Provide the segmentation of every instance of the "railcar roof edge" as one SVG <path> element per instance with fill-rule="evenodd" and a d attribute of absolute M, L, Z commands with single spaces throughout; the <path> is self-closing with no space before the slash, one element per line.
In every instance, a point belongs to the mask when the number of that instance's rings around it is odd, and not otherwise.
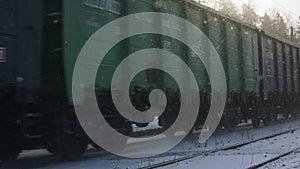
<path fill-rule="evenodd" d="M 267 36 L 271 37 L 271 38 L 282 42 L 292 46 L 300 49 L 300 45 L 296 43 L 280 37 L 264 30 L 257 27 L 258 26 L 251 25 L 242 21 L 242 20 L 235 18 L 232 17 L 226 14 L 220 12 L 214 9 L 196 2 L 195 2 L 191 0 L 181 0 L 201 8 L 207 11 L 208 12 L 218 16 L 218 17 L 222 17 L 227 20 L 234 22 L 243 26 L 245 26 L 254 30 L 258 32 L 260 32 Z"/>

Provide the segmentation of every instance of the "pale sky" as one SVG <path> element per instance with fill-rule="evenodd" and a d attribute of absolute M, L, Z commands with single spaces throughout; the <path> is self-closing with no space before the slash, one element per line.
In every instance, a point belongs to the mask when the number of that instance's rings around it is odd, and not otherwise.
<path fill-rule="evenodd" d="M 265 11 L 269 13 L 274 9 L 280 11 L 282 15 L 286 18 L 290 18 L 293 22 L 294 24 L 299 20 L 300 12 L 300 0 L 251 0 L 255 5 L 257 13 L 258 13 L 261 15 L 262 15 L 266 12 Z M 231 0 L 238 5 L 240 5 L 244 3 L 246 3 L 250 0 Z"/>

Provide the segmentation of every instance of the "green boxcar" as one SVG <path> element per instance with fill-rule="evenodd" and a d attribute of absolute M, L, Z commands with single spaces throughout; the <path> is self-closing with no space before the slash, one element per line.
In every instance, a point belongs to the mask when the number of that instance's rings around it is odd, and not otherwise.
<path fill-rule="evenodd" d="M 286 89 L 285 76 L 284 59 L 284 57 L 283 46 L 281 42 L 277 41 L 276 42 L 277 60 L 278 76 L 278 85 L 279 85 L 278 87 L 280 96 L 283 97 L 285 93 Z"/>
<path fill-rule="evenodd" d="M 294 47 L 293 48 L 293 72 L 294 82 L 295 96 L 297 96 L 299 92 L 299 74 L 298 76 L 299 70 L 298 49 Z"/>
<path fill-rule="evenodd" d="M 223 22 L 222 17 L 219 16 L 214 14 L 215 13 L 208 13 L 207 17 L 208 25 L 208 37 L 211 42 L 218 53 L 223 65 L 226 76 L 226 80 L 228 81 L 228 73 L 227 62 L 226 43 L 226 30 Z M 210 63 L 210 69 L 214 69 L 214 67 L 215 63 L 211 62 Z M 214 49 L 209 48 L 208 47 L 210 53 Z M 227 92 L 228 90 L 228 85 L 227 87 Z M 211 91 L 208 92 L 211 93 Z"/>
<path fill-rule="evenodd" d="M 273 47 L 273 39 L 269 38 L 271 37 L 263 36 L 262 41 L 263 46 L 262 51 L 262 59 L 263 77 L 263 89 L 264 97 L 270 99 L 272 99 L 267 96 L 272 93 L 273 93 L 279 89 L 277 89 L 276 80 L 276 74 L 275 60 L 275 55 Z"/>
<path fill-rule="evenodd" d="M 241 39 L 240 37 L 239 24 L 232 22 L 227 22 L 226 26 L 227 44 L 227 52 L 228 80 L 228 84 L 229 91 L 236 92 L 242 92 L 243 88 L 243 83 L 241 80 L 241 78 L 243 74 L 243 70 L 241 62 L 242 61 L 240 43 Z"/>
<path fill-rule="evenodd" d="M 42 87 L 44 92 L 46 93 L 54 91 L 64 91 L 65 89 L 64 78 L 64 74 L 62 74 L 63 70 L 63 59 L 62 36 L 61 38 L 62 32 L 62 7 L 61 0 L 57 0 L 53 1 L 45 1 L 43 4 L 43 9 L 44 7 L 43 14 L 44 23 L 43 30 L 43 45 L 42 70 Z"/>
<path fill-rule="evenodd" d="M 109 0 L 101 1 L 87 0 L 76 2 L 64 0 L 64 58 L 66 78 L 69 99 L 71 100 L 71 80 L 73 68 L 78 54 L 84 43 L 94 32 L 106 24 L 126 14 L 131 14 L 141 12 L 153 12 L 157 11 L 176 15 L 180 17 L 188 19 L 206 33 L 218 52 L 224 66 L 228 81 L 228 91 L 241 91 L 241 88 L 245 87 L 245 92 L 258 92 L 258 69 L 257 36 L 255 31 L 245 27 L 242 34 L 243 46 L 242 51 L 239 50 L 239 37 L 238 33 L 239 29 L 237 24 L 224 24 L 221 17 L 212 13 L 208 13 L 204 10 L 182 1 L 174 1 L 170 0 L 164 1 L 136 1 L 132 0 L 126 1 Z M 142 49 L 153 47 L 160 47 L 177 55 L 190 66 L 195 75 L 200 89 L 210 92 L 210 86 L 205 68 L 200 60 L 194 56 L 192 52 L 184 45 L 180 42 L 169 37 L 154 35 L 140 35 L 131 38 L 116 46 L 105 58 L 100 67 L 97 78 L 97 85 L 103 88 L 110 88 L 111 78 L 116 67 L 127 55 Z M 159 73 L 151 71 L 141 72 L 134 80 L 134 83 L 139 84 L 151 85 L 151 82 L 159 86 L 152 87 L 171 88 L 176 89 L 176 82 L 167 75 L 163 76 Z M 175 63 L 165 62 L 163 57 L 161 63 L 165 66 L 170 68 L 183 79 L 190 79 L 181 73 L 182 68 L 179 63 Z M 162 21 L 163 29 L 182 33 L 180 28 L 170 28 L 166 21 Z M 243 58 L 243 64 L 239 59 L 239 52 L 242 52 Z M 145 22 L 145 26 L 154 26 Z M 72 9 L 76 9 L 79 11 L 74 13 Z M 157 83 L 157 79 L 164 82 Z M 121 31 L 127 31 L 121 28 Z M 153 61 L 150 65 L 156 63 Z M 156 79 L 154 82 L 150 79 Z M 245 79 L 244 83 L 241 79 Z M 243 71 L 241 70 L 244 65 Z"/>
<path fill-rule="evenodd" d="M 286 67 L 285 65 L 286 71 L 286 79 L 285 79 L 287 83 L 287 94 L 289 95 L 293 95 L 293 87 L 292 70 L 292 58 L 291 49 L 290 45 L 285 44 L 285 59 Z"/>
<path fill-rule="evenodd" d="M 160 46 L 160 35 L 150 34 L 142 34 L 144 35 L 139 35 L 132 37 L 131 37 L 127 40 L 128 48 L 128 53 L 129 55 L 140 50 L 151 48 L 159 48 Z M 158 87 L 162 88 L 163 86 L 161 76 L 156 70 L 145 70 L 147 71 L 140 72 L 136 78 L 132 81 L 136 86 L 137 87 L 149 87 L 154 88 Z M 157 11 L 157 9 L 155 5 L 155 1 L 151 0 L 148 1 L 144 0 L 138 0 L 140 1 L 132 0 L 128 0 L 127 3 L 127 14 L 131 14 L 143 12 L 153 12 Z M 147 59 L 143 59 L 144 64 L 140 62 L 140 65 L 136 65 L 135 63 L 131 63 L 131 65 L 127 65 L 130 67 L 131 71 L 140 66 L 144 66 L 149 67 L 156 65 L 158 63 L 162 63 L 155 60 Z M 154 27 L 158 25 L 155 25 L 154 20 L 142 21 L 140 20 L 138 21 L 144 23 L 139 25 L 142 30 L 142 27 Z"/>
<path fill-rule="evenodd" d="M 169 37 L 163 36 L 162 35 L 161 40 L 162 46 L 160 47 L 164 50 L 171 52 L 175 54 L 187 63 L 187 48 L 180 42 L 179 41 Z M 168 0 L 164 0 L 166 1 L 158 1 L 156 5 L 158 5 L 159 9 L 159 12 L 167 13 L 168 14 L 172 14 L 181 17 L 185 17 L 184 11 L 184 7 L 182 1 Z M 162 61 L 163 67 L 167 67 L 169 69 L 174 73 L 181 79 L 185 79 L 186 77 L 182 72 L 181 70 L 182 68 L 179 62 L 178 63 L 175 59 L 169 62 L 164 59 L 166 58 L 162 58 Z M 182 34 L 182 30 L 179 22 L 178 24 L 179 26 L 175 28 L 176 27 L 170 27 L 170 26 L 166 20 L 161 20 L 162 29 L 165 29 L 171 32 L 173 32 L 177 34 Z M 179 90 L 176 84 L 176 83 L 170 76 L 166 75 L 164 77 L 164 87 L 167 89 L 171 89 L 175 91 Z"/>
<path fill-rule="evenodd" d="M 64 0 L 63 8 L 64 14 L 64 29 L 63 33 L 64 37 L 64 61 L 67 89 L 70 102 L 71 102 L 72 98 L 71 90 L 73 69 L 78 55 L 84 44 L 90 36 L 103 26 L 112 21 L 123 16 L 126 11 L 126 4 L 121 0 L 102 0 L 104 1 L 92 0 L 74 1 L 72 0 Z M 118 45 L 112 50 L 108 54 L 104 59 L 99 68 L 96 81 L 96 85 L 102 88 L 109 89 L 112 75 L 116 67 L 123 59 L 126 56 L 127 52 L 122 45 Z M 104 45 L 109 44 L 109 40 L 104 42 L 99 42 Z M 120 27 L 119 30 L 121 31 L 124 29 Z M 93 58 L 88 58 L 92 61 Z M 76 12 L 73 10 L 76 9 Z"/>
<path fill-rule="evenodd" d="M 282 110 L 290 113 L 298 104 L 295 99 L 299 94 L 299 50 L 295 44 L 281 41 L 277 38 L 259 31 L 255 27 L 248 26 L 208 8 L 190 1 L 180 0 L 61 0 L 43 1 L 39 0 L 7 1 L 1 0 L 0 5 L 0 16 L 2 25 L 0 29 L 0 96 L 4 103 L 0 108 L 5 116 L 1 122 L 1 126 L 7 139 L 2 140 L 1 150 L 13 149 L 16 156 L 20 149 L 28 149 L 44 147 L 53 152 L 72 157 L 83 152 L 90 140 L 86 137 L 79 124 L 72 106 L 72 76 L 76 60 L 84 44 L 94 33 L 107 24 L 129 14 L 144 12 L 161 12 L 178 16 L 191 22 L 203 31 L 208 37 L 217 51 L 224 66 L 228 85 L 228 98 L 225 110 L 224 126 L 232 128 L 240 122 L 240 109 L 244 109 L 246 119 L 251 112 L 252 123 L 259 123 L 260 119 L 268 113 L 265 97 L 259 98 L 260 94 L 266 92 L 272 93 L 279 91 L 281 98 L 279 102 L 271 102 L 270 107 L 277 108 L 282 106 Z M 107 121 L 114 128 L 125 135 L 131 132 L 131 122 L 119 114 L 113 105 L 110 93 L 111 81 L 114 73 L 119 64 L 129 55 L 144 49 L 153 48 L 160 48 L 176 55 L 190 67 L 197 81 L 199 89 L 207 93 L 200 96 L 201 105 L 199 111 L 204 116 L 197 119 L 197 124 L 204 121 L 209 108 L 211 88 L 207 71 L 200 59 L 183 43 L 170 37 L 154 34 L 145 34 L 131 37 L 117 44 L 108 52 L 98 69 L 96 80 L 97 98 Z M 169 127 L 175 120 L 181 104 L 194 104 L 190 98 L 180 98 L 178 83 L 168 74 L 157 70 L 147 70 L 139 73 L 133 80 L 131 87 L 145 87 L 148 92 L 155 87 L 166 91 L 168 104 L 159 121 L 162 127 Z M 182 72 L 183 68 L 179 61 L 175 59 L 170 61 L 162 57 L 159 61 L 148 59 L 145 64 L 151 66 L 158 64 L 168 68 L 183 81 L 189 83 L 191 78 Z M 187 38 L 194 35 L 185 31 L 183 23 L 178 23 L 178 27 L 172 27 L 168 20 L 160 20 L 159 25 L 163 30 L 178 34 L 185 34 Z M 148 108 L 148 93 L 142 93 L 140 97 L 135 97 L 131 100 L 136 108 L 135 101 L 141 103 L 144 108 Z M 203 48 L 202 55 L 209 59 L 213 49 L 205 45 L 194 44 L 196 48 Z M 120 25 L 111 30 L 111 34 L 126 33 L 130 27 L 126 25 Z M 127 80 L 137 65 L 132 63 L 128 67 L 128 72 L 124 72 L 123 81 Z M 95 68 L 94 61 L 97 59 L 86 56 L 86 69 Z M 158 26 L 152 21 L 142 21 L 138 28 Z M 112 45 L 111 38 L 96 43 L 103 45 Z M 208 69 L 214 69 L 215 62 L 211 61 Z M 195 90 L 190 87 L 189 91 L 180 92 L 190 92 Z M 93 88 L 93 86 L 83 86 L 87 88 Z M 265 86 L 260 86 L 261 81 Z M 116 87 L 124 83 L 118 83 Z M 258 112 L 256 108 L 262 108 Z M 254 124 L 255 128 L 260 124 Z M 253 97 L 253 93 L 258 97 Z M 8 142 L 12 140 L 17 142 Z"/>
<path fill-rule="evenodd" d="M 244 87 L 245 93 L 250 93 L 252 92 L 259 93 L 259 74 L 258 53 L 258 38 L 257 31 L 253 29 L 242 26 L 241 32 L 242 40 L 242 51 L 243 61 L 242 65 L 244 72 L 243 78 L 245 86 Z"/>
<path fill-rule="evenodd" d="M 195 54 L 195 53 L 189 50 L 188 53 L 188 64 L 193 73 L 197 81 L 199 90 L 202 91 L 209 91 L 208 87 L 209 81 L 208 77 L 207 72 L 201 60 Z M 205 11 L 200 9 L 199 8 L 192 5 L 188 5 L 186 11 L 186 19 L 190 22 L 196 26 L 202 31 L 207 34 L 207 23 L 206 25 L 204 21 L 206 20 L 205 13 Z M 208 54 L 206 50 L 201 50 L 203 55 L 207 55 Z M 201 46 L 195 46 L 195 48 L 201 48 Z M 189 34 L 188 34 L 187 36 L 194 36 Z"/>

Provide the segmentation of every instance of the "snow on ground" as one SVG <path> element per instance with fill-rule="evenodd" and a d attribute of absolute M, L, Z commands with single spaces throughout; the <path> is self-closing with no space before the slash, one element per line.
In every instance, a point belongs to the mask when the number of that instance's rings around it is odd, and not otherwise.
<path fill-rule="evenodd" d="M 264 166 L 259 168 L 260 169 L 299 169 L 300 167 L 300 152 L 298 151 L 299 152 L 295 152 L 279 159 Z"/>
<path fill-rule="evenodd" d="M 189 136 L 180 144 L 168 152 L 156 157 L 143 159 L 126 159 L 115 156 L 97 152 L 89 152 L 79 161 L 63 161 L 58 157 L 49 155 L 45 150 L 27 151 L 23 152 L 18 160 L 12 164 L 0 164 L 0 168 L 33 169 L 96 169 L 125 169 L 138 168 L 181 157 L 193 153 L 201 151 L 209 150 L 246 141 L 246 140 L 253 139 L 291 129 L 300 126 L 300 121 L 295 121 L 293 122 L 287 122 L 257 129 L 250 129 L 238 130 L 230 133 L 223 130 L 216 132 L 205 144 L 198 144 L 198 138 L 199 134 L 194 134 L 193 136 Z M 298 134 L 300 139 L 300 131 L 298 131 L 293 134 L 286 135 L 286 138 L 278 138 L 278 140 L 270 140 L 254 146 L 246 146 L 242 149 L 217 153 L 213 155 L 199 157 L 197 158 L 179 163 L 165 168 L 187 168 L 192 169 L 205 168 L 243 168 L 249 164 L 271 157 L 286 150 L 287 149 L 300 144 L 300 141 L 293 137 Z M 278 144 L 282 142 L 286 143 L 283 148 Z M 185 133 L 179 132 L 175 134 L 183 134 Z M 127 150 L 131 152 L 135 150 Z M 129 144 L 132 141 L 128 140 Z M 156 147 L 152 147 L 153 150 Z"/>
<path fill-rule="evenodd" d="M 267 160 L 294 149 L 300 147 L 300 129 L 292 133 L 285 134 L 272 138 L 249 144 L 242 147 L 236 149 L 223 151 L 199 157 L 169 166 L 163 168 L 170 169 L 195 169 L 202 168 L 225 169 L 223 168 L 232 169 L 241 169 L 249 167 L 255 164 L 258 164 Z M 299 160 L 300 162 L 299 155 L 291 160 L 291 157 L 287 157 L 285 166 L 295 166 L 299 168 Z M 277 165 L 279 168 L 282 167 L 283 162 L 278 161 Z M 270 168 L 274 168 L 273 166 L 269 166 Z"/>

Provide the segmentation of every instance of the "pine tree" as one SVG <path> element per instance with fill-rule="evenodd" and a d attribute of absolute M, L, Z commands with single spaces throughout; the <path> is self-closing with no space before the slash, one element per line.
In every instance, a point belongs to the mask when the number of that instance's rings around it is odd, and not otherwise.
<path fill-rule="evenodd" d="M 297 23 L 296 34 L 296 38 L 299 44 L 300 44 L 300 16 L 299 19 Z"/>
<path fill-rule="evenodd" d="M 247 4 L 243 4 L 242 7 L 242 14 L 241 19 L 245 22 L 252 25 L 256 26 L 258 23 L 259 17 L 256 13 L 254 9 L 254 5 L 253 5 L 250 0 Z"/>
<path fill-rule="evenodd" d="M 205 4 L 210 7 L 216 10 L 220 10 L 221 6 L 220 8 L 221 4 L 221 0 L 205 0 Z"/>
<path fill-rule="evenodd" d="M 205 4 L 207 2 L 204 0 L 192 0 L 194 1 L 201 4 Z"/>
<path fill-rule="evenodd" d="M 239 18 L 238 10 L 234 3 L 230 0 L 220 0 L 220 11 L 223 13 L 236 18 Z"/>
<path fill-rule="evenodd" d="M 270 14 L 269 16 L 266 12 L 264 16 L 260 18 L 261 20 L 261 29 L 268 32 L 273 33 L 272 24 L 272 20 L 270 16 Z"/>
<path fill-rule="evenodd" d="M 273 19 L 272 27 L 273 33 L 283 38 L 288 39 L 289 39 L 288 30 L 286 23 L 283 17 L 281 16 L 279 12 L 276 12 L 275 17 Z"/>

